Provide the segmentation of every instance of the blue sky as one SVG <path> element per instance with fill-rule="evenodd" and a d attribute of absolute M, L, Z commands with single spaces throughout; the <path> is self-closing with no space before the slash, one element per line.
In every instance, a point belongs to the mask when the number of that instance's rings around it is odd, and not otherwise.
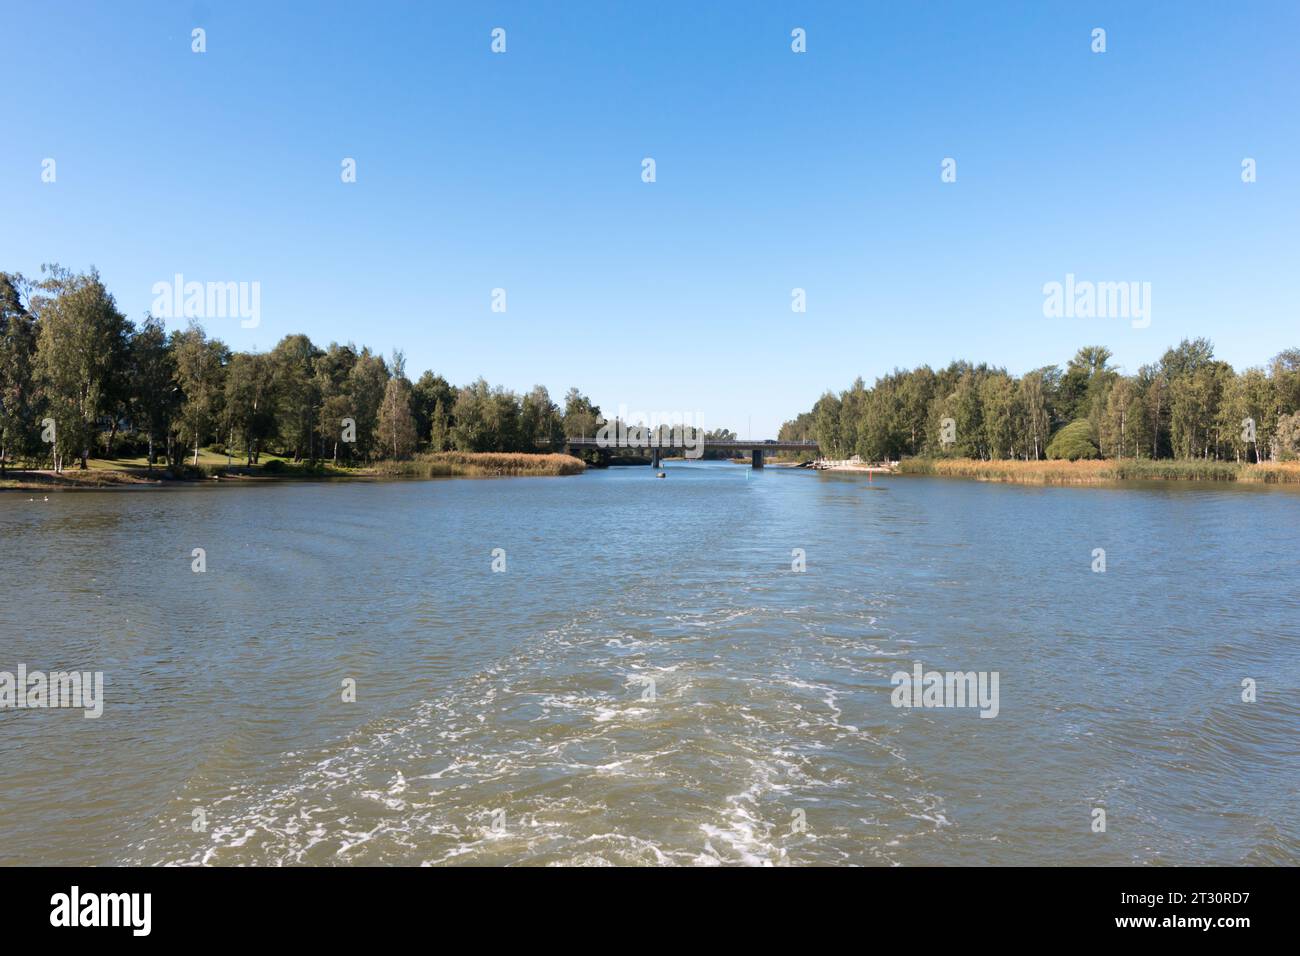
<path fill-rule="evenodd" d="M 1242 369 L 1300 342 L 1297 300 L 1300 165 L 1297 161 L 1300 3 L 462 3 L 5 3 L 4 144 L 0 152 L 0 269 L 36 274 L 42 261 L 99 269 L 127 315 L 138 320 L 150 306 L 156 281 L 259 281 L 262 325 L 246 331 L 235 318 L 203 323 L 234 347 L 268 349 L 289 332 L 404 351 L 411 377 L 430 367 L 459 385 L 480 375 L 520 391 L 542 382 L 556 398 L 576 384 L 605 409 L 697 413 L 705 423 L 764 438 L 824 392 L 898 368 L 968 357 L 1022 372 L 1103 343 L 1130 372 L 1185 336 L 1209 336 L 1221 357 Z M 1070 274 L 1093 281 L 1151 282 L 1151 321 L 1043 317 L 1043 285 Z M 357 183 L 340 182 L 342 158 L 357 159 Z M 490 311 L 492 288 L 507 289 L 507 313 Z M 1258 182 L 1241 183 L 1242 158 L 1257 160 Z M 807 289 L 807 313 L 790 311 L 793 287 Z M 194 26 L 207 30 L 207 53 L 190 52 Z M 506 29 L 507 53 L 490 52 L 492 28 Z M 807 54 L 790 51 L 793 28 L 807 30 Z M 957 160 L 957 182 L 939 181 L 944 157 Z M 1107 30 L 1107 52 L 1091 52 L 1092 28 Z M 641 182 L 642 158 L 656 159 L 657 182 Z M 57 182 L 40 181 L 44 158 L 57 160 Z"/>

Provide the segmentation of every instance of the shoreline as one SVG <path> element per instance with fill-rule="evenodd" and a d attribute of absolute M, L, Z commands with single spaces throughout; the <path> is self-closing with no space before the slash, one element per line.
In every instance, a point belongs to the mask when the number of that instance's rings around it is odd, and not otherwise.
<path fill-rule="evenodd" d="M 806 467 L 810 470 L 821 472 L 858 473 L 889 475 L 897 474 L 900 472 L 892 467 L 863 464 L 836 463 L 822 467 L 797 465 L 792 467 Z"/>
<path fill-rule="evenodd" d="M 152 473 L 144 466 L 110 467 L 101 459 L 90 459 L 96 464 L 85 470 L 72 466 L 59 473 L 44 469 L 8 469 L 0 479 L 0 492 L 71 491 L 141 489 L 220 484 L 256 484 L 290 482 L 416 480 L 444 478 L 539 477 L 571 476 L 583 473 L 587 467 L 580 459 L 558 454 L 488 453 L 445 452 L 421 455 L 409 460 L 384 460 L 356 469 L 343 469 L 324 462 L 317 465 L 287 463 L 277 458 L 260 465 L 220 464 L 183 465 L 181 475 L 156 465 Z"/>
<path fill-rule="evenodd" d="M 314 466 L 274 459 L 259 465 L 185 464 L 178 475 L 157 465 L 151 474 L 144 466 L 129 465 L 114 467 L 101 459 L 91 459 L 92 466 L 84 471 L 74 466 L 57 473 L 42 469 L 8 469 L 0 479 L 0 492 L 89 491 L 293 482 L 430 480 L 446 478 L 561 477 L 582 474 L 589 468 L 580 458 L 559 454 L 441 452 L 402 460 L 382 460 L 360 468 L 340 468 L 324 462 Z M 903 477 L 940 477 L 989 482 L 1049 486 L 1096 486 L 1138 482 L 1158 484 L 1174 482 L 1300 485 L 1300 461 L 1255 463 L 1191 460 L 1001 460 L 909 458 L 888 466 L 840 463 L 816 471 Z M 803 463 L 768 462 L 768 468 L 815 470 Z"/>

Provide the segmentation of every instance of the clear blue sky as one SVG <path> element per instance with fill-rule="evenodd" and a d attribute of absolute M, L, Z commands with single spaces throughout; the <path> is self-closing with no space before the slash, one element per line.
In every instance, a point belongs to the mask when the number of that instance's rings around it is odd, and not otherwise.
<path fill-rule="evenodd" d="M 478 376 L 520 390 L 542 382 L 556 398 L 577 384 L 605 409 L 699 412 L 705 423 L 765 437 L 828 389 L 903 367 L 969 357 L 1021 371 L 1066 359 L 1082 344 L 1107 344 L 1130 372 L 1185 336 L 1211 337 L 1220 356 L 1241 369 L 1299 343 L 1300 214 L 1300 3 L 582 3 L 70 3 L 5 1 L 0 168 L 0 269 L 36 274 L 42 261 L 98 268 L 128 316 L 140 319 L 159 280 L 260 281 L 262 326 L 245 331 L 234 318 L 204 324 L 234 347 L 268 349 L 287 332 L 405 351 L 412 377 L 430 367 L 459 385 Z M 1138 330 L 1122 319 L 1044 319 L 1042 285 L 1073 272 L 1081 279 L 1152 283 L 1152 325 Z M 808 313 L 790 312 L 791 288 L 807 289 Z M 358 183 L 340 182 L 342 158 L 357 158 Z M 507 289 L 508 313 L 489 311 L 492 288 Z M 206 28 L 208 53 L 190 52 L 192 27 Z M 807 29 L 808 53 L 791 53 L 790 30 Z M 490 52 L 490 30 L 507 29 L 507 54 Z M 1258 160 L 1258 183 L 1241 183 L 1242 158 Z M 957 159 L 958 182 L 940 183 L 940 161 Z M 1107 53 L 1090 52 L 1092 28 L 1107 29 Z M 57 183 L 40 182 L 43 158 L 57 159 Z M 641 182 L 641 160 L 655 158 L 658 182 Z"/>

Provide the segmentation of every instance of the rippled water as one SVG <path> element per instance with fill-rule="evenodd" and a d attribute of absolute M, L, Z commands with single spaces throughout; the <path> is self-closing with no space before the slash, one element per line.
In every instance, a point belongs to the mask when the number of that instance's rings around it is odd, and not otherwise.
<path fill-rule="evenodd" d="M 0 496 L 0 668 L 103 670 L 107 703 L 98 721 L 74 711 L 0 710 L 0 863 L 273 864 L 611 864 L 1300 863 L 1300 644 L 1300 494 L 1285 489 L 1187 485 L 1054 489 L 902 477 L 868 482 L 861 476 L 671 463 L 662 482 L 647 468 L 612 469 L 575 478 L 212 487 Z M 889 676 L 920 661 L 927 669 L 999 672 L 1000 712 L 991 720 L 970 709 L 895 709 Z M 1242 678 L 1258 681 L 1258 701 L 1241 702 Z M 1107 833 L 1091 833 L 1093 808 L 1106 809 Z M 206 549 L 207 572 L 191 572 L 193 548 Z M 1092 573 L 1092 549 L 1106 549 L 1107 572 Z M 793 548 L 806 551 L 807 572 L 791 572 Z M 344 679 L 356 679 L 357 702 L 341 702 Z M 492 572 L 494 548 L 506 549 L 506 573 Z"/>

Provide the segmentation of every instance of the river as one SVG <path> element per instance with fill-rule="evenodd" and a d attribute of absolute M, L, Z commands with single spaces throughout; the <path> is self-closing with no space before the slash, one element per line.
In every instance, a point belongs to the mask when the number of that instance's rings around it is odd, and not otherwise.
<path fill-rule="evenodd" d="M 103 715 L 92 720 L 76 709 L 0 709 L 0 863 L 65 864 L 1300 864 L 1300 493 L 1285 488 L 1182 484 L 1049 488 L 672 462 L 663 481 L 642 466 L 564 478 L 315 483 L 0 494 L 0 671 L 77 669 L 104 673 Z M 922 669 L 997 675 L 997 707 L 899 707 L 892 675 Z"/>

